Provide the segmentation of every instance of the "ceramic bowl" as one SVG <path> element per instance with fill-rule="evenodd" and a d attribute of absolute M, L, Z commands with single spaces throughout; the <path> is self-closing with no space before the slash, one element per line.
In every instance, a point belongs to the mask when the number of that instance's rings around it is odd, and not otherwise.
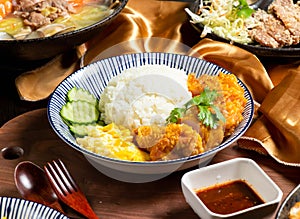
<path fill-rule="evenodd" d="M 139 53 L 137 54 L 128 54 L 104 59 L 91 64 L 79 70 L 72 74 L 59 84 L 50 97 L 48 105 L 48 119 L 53 129 L 60 138 L 73 148 L 81 152 L 92 165 L 101 172 L 111 177 L 122 181 L 133 182 L 145 182 L 161 178 L 175 171 L 184 169 L 199 165 L 204 166 L 208 164 L 215 155 L 218 152 L 235 142 L 247 129 L 252 121 L 253 111 L 253 100 L 249 91 L 245 85 L 238 79 L 238 82 L 244 90 L 244 95 L 247 100 L 247 104 L 243 113 L 244 119 L 235 130 L 233 134 L 227 138 L 219 145 L 211 149 L 200 154 L 179 159 L 164 161 L 142 162 L 136 162 L 114 159 L 99 155 L 91 152 L 78 145 L 74 137 L 70 132 L 67 125 L 63 121 L 60 115 L 61 108 L 66 102 L 66 94 L 73 86 L 81 87 L 88 90 L 98 98 L 110 79 L 114 76 L 119 74 L 129 68 L 150 64 L 166 65 L 173 68 L 181 69 L 188 73 L 194 72 L 197 76 L 204 74 L 217 75 L 221 71 L 227 74 L 231 73 L 216 65 L 198 58 L 183 55 L 166 53 Z"/>
<path fill-rule="evenodd" d="M 90 39 L 98 34 L 112 22 L 121 12 L 125 7 L 128 1 L 129 0 L 119 0 L 120 3 L 115 7 L 112 13 L 99 21 L 95 23 L 84 28 L 72 31 L 62 34 L 54 35 L 50 37 L 45 37 L 33 39 L 17 40 L 0 40 L 0 48 L 1 52 L 0 57 L 3 64 L 8 65 L 16 64 L 20 61 L 35 61 L 47 59 L 51 58 L 57 55 L 72 49 L 81 44 L 86 42 Z M 115 2 L 114 0 L 109 2 Z"/>
<path fill-rule="evenodd" d="M 249 44 L 248 45 L 235 42 L 233 43 L 228 40 L 217 35 L 212 33 L 208 33 L 207 37 L 215 40 L 224 42 L 229 43 L 244 49 L 260 57 L 271 58 L 276 58 L 283 59 L 281 58 L 290 59 L 296 59 L 300 57 L 300 44 L 295 45 L 286 47 L 278 48 L 273 48 L 262 46 L 260 46 Z M 254 0 L 252 5 L 250 5 L 252 8 L 257 10 L 259 8 L 263 10 L 267 11 L 268 7 L 273 1 L 274 0 Z M 201 2 L 201 0 L 196 0 L 191 4 L 190 8 L 192 12 L 197 13 L 199 9 L 199 6 Z M 203 29 L 203 25 L 199 24 L 192 24 L 193 27 L 200 33 L 202 33 Z M 296 3 L 296 1 L 293 2 Z"/>
<path fill-rule="evenodd" d="M 298 184 L 288 195 L 283 202 L 280 207 L 277 213 L 276 218 L 277 219 L 285 219 L 289 217 L 289 214 L 292 207 L 298 202 L 300 202 L 300 184 Z"/>
<path fill-rule="evenodd" d="M 0 197 L 0 218 L 3 219 L 23 219 L 27 218 L 34 219 L 68 219 L 68 217 L 57 211 L 51 208 L 38 203 L 22 199 L 11 197 Z"/>
<path fill-rule="evenodd" d="M 191 206 L 195 213 L 201 218 L 209 219 L 226 218 L 263 218 L 263 216 L 274 213 L 279 202 L 281 201 L 283 193 L 280 189 L 272 180 L 253 160 L 246 158 L 237 158 L 208 166 L 190 171 L 184 174 L 181 181 L 182 191 L 187 203 Z M 201 199 L 197 197 L 196 191 L 199 189 L 208 187 L 234 180 L 244 180 L 262 199 L 265 203 L 232 213 L 226 214 L 215 213 L 208 209 Z"/>

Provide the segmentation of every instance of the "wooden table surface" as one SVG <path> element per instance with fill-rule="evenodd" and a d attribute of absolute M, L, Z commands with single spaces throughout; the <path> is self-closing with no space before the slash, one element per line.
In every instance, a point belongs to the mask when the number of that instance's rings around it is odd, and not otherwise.
<path fill-rule="evenodd" d="M 41 166 L 45 165 L 49 161 L 59 158 L 63 161 L 87 197 L 93 208 L 98 216 L 105 219 L 114 218 L 136 219 L 137 218 L 154 219 L 198 218 L 197 216 L 185 201 L 181 191 L 180 181 L 182 176 L 187 170 L 176 172 L 164 178 L 157 181 L 139 184 L 122 182 L 110 178 L 97 171 L 86 161 L 82 154 L 68 146 L 54 133 L 49 124 L 47 118 L 46 109 L 42 108 L 25 113 L 9 121 L 0 128 L 0 147 L 2 154 L 0 157 L 0 196 L 6 196 L 21 197 L 16 188 L 13 175 L 15 166 L 20 162 L 25 160 L 29 160 Z M 281 165 L 269 157 L 261 156 L 254 152 L 248 152 L 233 145 L 218 153 L 211 163 L 219 162 L 237 157 L 247 157 L 255 160 L 282 190 L 284 194 L 283 200 L 287 195 L 300 181 L 299 168 L 289 167 Z M 64 205 L 67 214 L 73 217 L 81 217 Z M 274 218 L 275 210 L 263 218 Z M 22 150 L 23 154 L 15 153 Z"/>
<path fill-rule="evenodd" d="M 78 184 L 86 195 L 94 210 L 101 219 L 114 219 L 118 218 L 131 219 L 197 219 L 197 216 L 186 202 L 182 194 L 180 182 L 182 176 L 187 170 L 177 172 L 157 181 L 139 184 L 121 182 L 110 178 L 97 171 L 86 160 L 82 154 L 66 145 L 52 130 L 47 119 L 46 110 L 48 99 L 35 102 L 29 102 L 20 100 L 14 81 L 19 74 L 38 68 L 50 60 L 43 60 L 32 62 L 19 62 L 5 63 L 0 59 L 0 149 L 1 153 L 0 160 L 0 196 L 9 196 L 21 198 L 14 183 L 14 169 L 19 162 L 26 160 L 32 161 L 42 167 L 49 161 L 59 158 L 64 162 Z M 211 163 L 215 163 L 238 157 L 245 157 L 250 158 L 257 162 L 282 190 L 284 195 L 282 201 L 296 185 L 300 184 L 300 168 L 285 166 L 276 162 L 272 158 L 263 156 L 253 152 L 240 149 L 236 145 L 232 145 L 217 154 Z M 274 63 L 289 62 L 281 59 L 275 61 L 272 57 L 270 60 L 261 59 L 266 68 Z M 68 215 L 79 218 L 81 217 L 64 205 L 64 207 Z M 186 31 L 198 40 L 198 32 L 190 30 Z M 275 210 L 263 218 L 274 218 L 276 211 Z M 260 219 L 255 216 L 251 218 Z M 24 154 L 19 154 L 22 150 Z"/>

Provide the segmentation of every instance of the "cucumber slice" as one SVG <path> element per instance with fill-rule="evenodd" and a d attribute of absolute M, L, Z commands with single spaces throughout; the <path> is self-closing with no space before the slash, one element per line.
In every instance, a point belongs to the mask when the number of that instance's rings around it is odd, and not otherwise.
<path fill-rule="evenodd" d="M 69 126 L 70 130 L 75 136 L 76 137 L 83 137 L 88 135 L 88 131 L 87 127 L 92 126 L 90 125 L 84 125 L 78 124 L 74 124 Z"/>
<path fill-rule="evenodd" d="M 81 88 L 74 87 L 68 91 L 67 96 L 67 101 L 71 102 L 74 101 L 85 101 L 95 105 L 97 105 L 97 100 L 95 96 L 88 91 Z"/>
<path fill-rule="evenodd" d="M 96 105 L 90 103 L 85 101 L 70 101 L 72 102 L 67 102 L 61 109 L 60 114 L 62 118 L 68 121 L 73 124 L 85 124 L 96 123 L 98 120 L 100 113 L 96 107 Z"/>

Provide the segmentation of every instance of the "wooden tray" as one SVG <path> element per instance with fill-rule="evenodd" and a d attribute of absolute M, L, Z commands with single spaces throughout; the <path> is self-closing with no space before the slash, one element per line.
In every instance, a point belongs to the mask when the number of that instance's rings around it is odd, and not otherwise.
<path fill-rule="evenodd" d="M 187 170 L 176 172 L 160 180 L 153 182 L 138 184 L 121 182 L 110 178 L 99 172 L 88 163 L 82 154 L 67 145 L 57 136 L 48 123 L 46 109 L 38 109 L 24 114 L 9 121 L 0 128 L 0 147 L 2 155 L 0 158 L 0 196 L 4 196 L 21 197 L 16 188 L 14 181 L 14 169 L 17 164 L 22 161 L 27 160 L 34 162 L 42 167 L 49 161 L 59 158 L 63 161 L 87 197 L 96 214 L 101 218 L 114 218 L 134 219 L 138 218 L 153 219 L 168 219 L 185 218 L 194 219 L 198 218 L 186 202 L 182 194 L 180 181 L 182 176 Z M 217 154 L 212 163 L 219 162 L 237 157 L 247 157 L 256 161 L 277 184 L 281 188 L 284 193 L 284 198 L 300 181 L 299 168 L 287 167 L 278 163 L 269 157 L 261 156 L 256 153 L 239 149 L 235 144 Z M 69 216 L 80 218 L 81 217 L 67 207 L 63 206 Z M 274 211 L 264 218 L 274 218 Z"/>

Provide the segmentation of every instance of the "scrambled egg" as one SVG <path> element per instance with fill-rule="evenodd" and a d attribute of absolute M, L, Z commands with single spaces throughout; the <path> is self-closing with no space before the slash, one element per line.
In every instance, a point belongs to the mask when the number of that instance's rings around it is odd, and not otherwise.
<path fill-rule="evenodd" d="M 82 145 L 86 149 L 95 153 L 112 158 L 124 160 L 135 161 L 149 161 L 150 159 L 149 154 L 145 152 L 140 149 L 132 142 L 133 138 L 130 130 L 122 126 L 112 123 L 105 126 L 88 126 L 88 136 L 81 138 L 76 138 L 78 144 Z"/>

